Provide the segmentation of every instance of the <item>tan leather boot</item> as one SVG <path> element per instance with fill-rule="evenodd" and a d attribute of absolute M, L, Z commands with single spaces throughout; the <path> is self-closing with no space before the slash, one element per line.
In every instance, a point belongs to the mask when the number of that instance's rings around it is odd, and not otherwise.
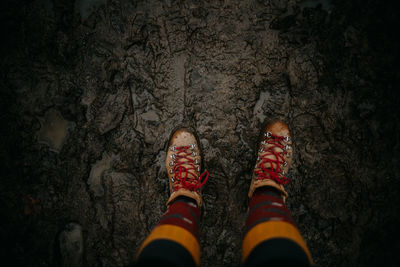
<path fill-rule="evenodd" d="M 209 177 L 209 173 L 206 171 L 200 175 L 201 165 L 201 158 L 200 151 L 196 137 L 189 129 L 183 128 L 174 132 L 169 142 L 168 151 L 166 157 L 166 169 L 168 174 L 170 190 L 171 194 L 167 202 L 167 206 L 175 199 L 180 196 L 185 196 L 194 199 L 200 208 L 202 203 L 201 188 L 205 183 Z"/>
<path fill-rule="evenodd" d="M 283 186 L 288 183 L 289 179 L 285 176 L 288 172 L 293 156 L 292 142 L 288 126 L 284 123 L 280 121 L 275 121 L 267 125 L 263 131 L 262 137 L 259 144 L 258 156 L 255 167 L 248 195 L 250 199 L 257 187 L 268 186 L 273 187 L 280 191 L 284 201 L 288 195 Z"/>

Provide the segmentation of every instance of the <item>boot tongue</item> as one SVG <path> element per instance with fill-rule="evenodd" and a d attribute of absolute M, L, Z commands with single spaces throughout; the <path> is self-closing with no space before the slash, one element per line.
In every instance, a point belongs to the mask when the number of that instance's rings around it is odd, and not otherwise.
<path fill-rule="evenodd" d="M 192 166 L 185 164 L 184 164 L 177 168 L 178 175 L 181 171 L 181 178 L 184 179 L 185 179 L 186 176 L 186 182 L 192 181 L 198 177 L 195 175 L 194 174 L 194 170 L 190 168 L 192 168 Z"/>
<path fill-rule="evenodd" d="M 272 144 L 266 144 L 268 145 L 264 146 L 264 151 L 266 152 L 261 152 L 259 155 L 260 159 L 262 160 L 263 158 L 270 159 L 274 162 L 270 163 L 272 162 L 264 162 L 263 167 L 268 169 L 272 169 L 276 171 L 277 171 L 277 163 L 275 162 L 279 161 L 279 163 L 280 167 L 283 163 L 280 162 L 278 157 L 275 155 L 271 153 L 274 152 L 277 154 L 278 154 L 284 151 L 280 148 L 275 146 Z M 260 168 L 256 168 L 256 170 L 260 170 Z"/>
<path fill-rule="evenodd" d="M 177 171 L 178 175 L 181 171 L 181 178 L 184 179 L 186 178 L 185 182 L 193 183 L 197 180 L 198 176 L 197 170 L 194 168 L 196 168 L 194 164 L 189 163 L 187 159 L 180 159 L 180 162 L 183 162 L 183 164 L 179 164 L 181 165 L 177 167 Z M 188 159 L 194 160 L 194 158 L 190 156 L 187 156 L 186 152 L 185 155 Z M 183 151 L 180 155 L 184 155 Z"/>

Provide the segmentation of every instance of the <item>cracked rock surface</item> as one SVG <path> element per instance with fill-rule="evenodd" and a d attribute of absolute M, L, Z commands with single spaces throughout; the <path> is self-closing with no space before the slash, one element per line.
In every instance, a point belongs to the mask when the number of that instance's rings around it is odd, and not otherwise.
<path fill-rule="evenodd" d="M 196 129 L 203 149 L 205 167 L 211 174 L 203 192 L 204 203 L 201 224 L 202 266 L 239 266 L 242 235 L 247 212 L 247 194 L 256 156 L 256 143 L 263 124 L 272 119 L 282 119 L 290 125 L 294 143 L 294 159 L 289 175 L 287 204 L 312 253 L 316 266 L 393 266 L 398 262 L 399 234 L 399 131 L 399 41 L 395 38 L 398 4 L 394 1 L 264 0 L 199 1 L 57 0 L 9 1 L 0 3 L 1 33 L 5 37 L 0 46 L 1 140 L 1 233 L 3 258 L 11 258 L 16 265 L 45 266 L 76 264 L 83 266 L 123 266 L 132 262 L 141 243 L 165 211 L 165 204 L 169 195 L 164 163 L 169 135 L 177 126 L 186 125 Z M 55 250 L 58 245 L 65 249 L 60 254 Z M 75 249 L 79 254 L 68 257 Z"/>

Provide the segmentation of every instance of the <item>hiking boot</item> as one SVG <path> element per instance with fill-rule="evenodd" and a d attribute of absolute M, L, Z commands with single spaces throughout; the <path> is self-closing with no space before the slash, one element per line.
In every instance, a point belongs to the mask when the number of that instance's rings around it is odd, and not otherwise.
<path fill-rule="evenodd" d="M 169 142 L 168 151 L 166 157 L 166 169 L 168 174 L 170 191 L 171 194 L 167 202 L 167 206 L 175 199 L 180 196 L 188 197 L 194 199 L 200 208 L 202 203 L 201 190 L 202 186 L 205 184 L 210 174 L 206 171 L 200 175 L 201 167 L 201 158 L 199 144 L 196 137 L 193 132 L 185 128 L 182 128 L 174 132 Z"/>
<path fill-rule="evenodd" d="M 258 187 L 269 186 L 277 189 L 281 193 L 284 201 L 288 195 L 283 186 L 288 183 L 289 179 L 285 176 L 288 172 L 293 156 L 292 142 L 288 126 L 284 123 L 280 121 L 275 121 L 267 125 L 263 131 L 260 139 L 258 155 L 248 195 L 250 199 L 255 191 Z"/>

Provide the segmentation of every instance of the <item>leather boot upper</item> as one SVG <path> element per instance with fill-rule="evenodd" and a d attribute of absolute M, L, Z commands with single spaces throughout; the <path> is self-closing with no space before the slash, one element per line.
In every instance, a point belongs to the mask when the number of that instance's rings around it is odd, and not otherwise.
<path fill-rule="evenodd" d="M 267 125 L 264 130 L 258 147 L 258 155 L 248 195 L 250 199 L 257 187 L 270 186 L 278 189 L 281 193 L 284 200 L 288 195 L 283 186 L 289 182 L 289 180 L 286 176 L 288 172 L 293 156 L 292 139 L 289 131 L 289 127 L 284 123 L 280 121 L 276 121 Z"/>
<path fill-rule="evenodd" d="M 202 203 L 201 192 L 201 188 L 208 178 L 209 175 L 207 171 L 200 175 L 201 167 L 201 159 L 200 150 L 195 135 L 188 129 L 183 128 L 174 132 L 170 140 L 166 157 L 166 169 L 168 174 L 170 191 L 171 193 L 169 200 L 167 201 L 167 205 L 179 196 L 185 196 L 194 199 L 200 208 Z"/>

